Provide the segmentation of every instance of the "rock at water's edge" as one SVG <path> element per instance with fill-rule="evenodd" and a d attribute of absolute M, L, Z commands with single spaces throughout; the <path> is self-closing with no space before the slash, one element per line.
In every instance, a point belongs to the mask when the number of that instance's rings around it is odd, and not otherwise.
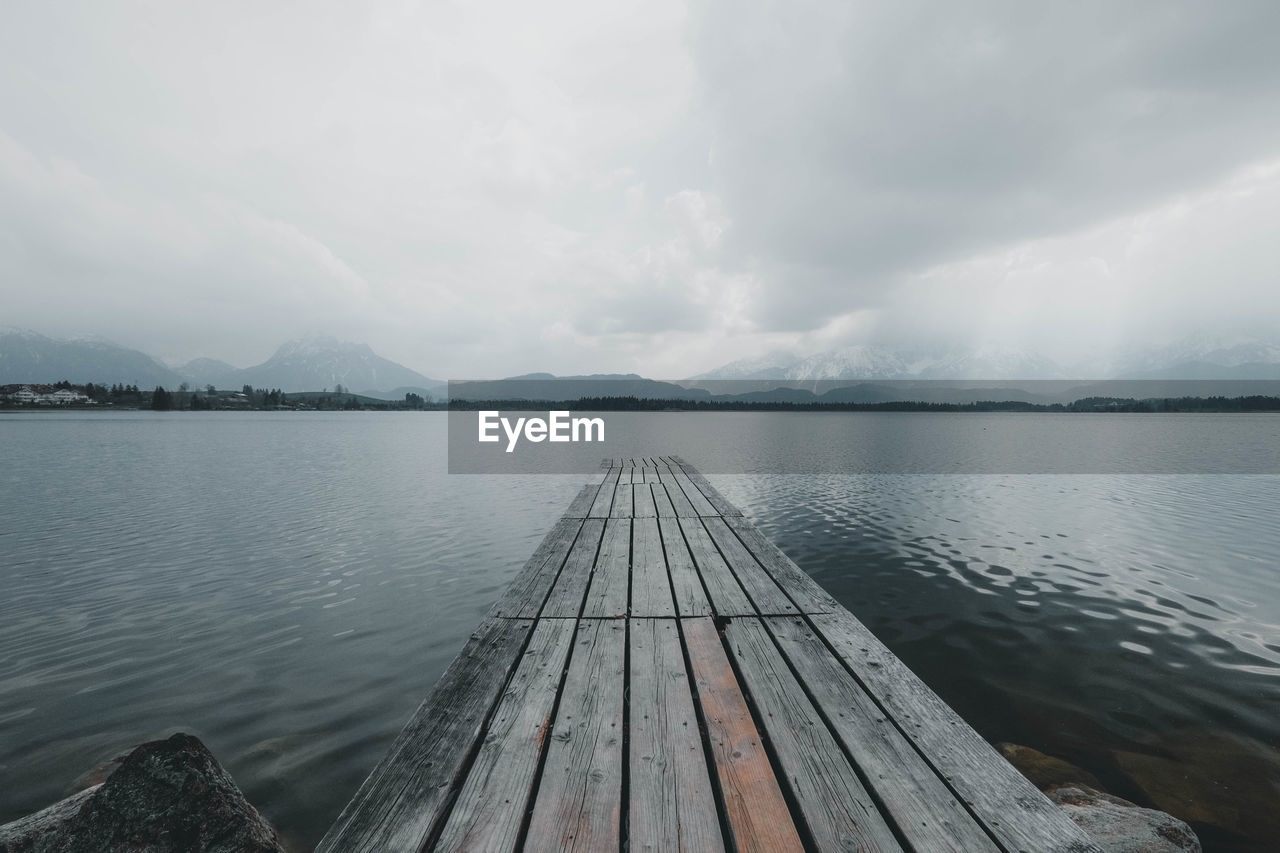
<path fill-rule="evenodd" d="M 86 801 L 97 791 L 99 786 L 94 786 L 78 792 L 40 811 L 0 826 L 0 853 L 42 853 L 47 850 L 54 850 L 68 823 L 75 818 Z"/>
<path fill-rule="evenodd" d="M 997 750 L 1020 772 L 1039 789 L 1046 792 L 1056 788 L 1082 784 L 1094 790 L 1102 790 L 1103 786 L 1092 773 L 1064 760 L 1043 753 L 1030 747 L 1005 742 L 996 744 Z"/>
<path fill-rule="evenodd" d="M 0 853 L 125 853 L 163 853 L 179 850 L 195 853 L 285 853 L 275 832 L 244 797 L 231 778 L 197 737 L 178 733 L 166 740 L 149 742 L 135 748 L 102 785 L 87 790 L 31 816 L 0 827 Z"/>
<path fill-rule="evenodd" d="M 1126 800 L 1082 786 L 1057 788 L 1047 796 L 1062 808 L 1071 820 L 1091 835 L 1106 853 L 1201 853 L 1202 849 L 1197 837 L 1187 824 L 1163 812 L 1140 807 Z"/>

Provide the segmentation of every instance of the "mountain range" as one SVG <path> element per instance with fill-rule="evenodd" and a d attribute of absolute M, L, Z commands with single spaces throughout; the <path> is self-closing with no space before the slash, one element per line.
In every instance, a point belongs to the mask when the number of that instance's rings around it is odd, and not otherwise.
<path fill-rule="evenodd" d="M 1226 339 L 1199 335 L 1157 348 L 1130 347 L 1083 362 L 1063 364 L 1033 353 L 991 345 L 967 349 L 898 348 L 857 345 L 805 356 L 781 351 L 731 362 L 692 378 L 696 380 L 785 380 L 793 382 L 828 380 L 986 380 L 1113 379 L 1280 379 L 1280 344 L 1252 339 Z"/>
<path fill-rule="evenodd" d="M 185 382 L 194 388 L 238 389 L 244 385 L 293 392 L 332 389 L 339 384 L 351 392 L 387 399 L 402 399 L 407 392 L 440 396 L 445 384 L 378 355 L 366 344 L 343 342 L 331 336 L 319 336 L 283 343 L 266 362 L 242 369 L 216 359 L 198 358 L 181 365 L 169 366 L 142 352 L 100 339 L 58 340 L 26 330 L 0 330 L 0 383 L 50 383 L 66 379 L 74 383 L 135 384 L 143 388 L 162 386 L 173 389 Z"/>
<path fill-rule="evenodd" d="M 1013 395 L 1008 380 L 1129 380 L 1280 380 L 1280 344 L 1254 339 L 1227 339 L 1199 336 L 1158 348 L 1133 347 L 1080 364 L 1062 365 L 1030 352 L 992 346 L 968 349 L 934 350 L 857 345 L 805 356 L 781 351 L 732 362 L 688 380 L 661 382 L 633 374 L 600 374 L 561 377 L 539 372 L 474 384 L 454 383 L 452 395 L 461 399 L 573 399 L 586 396 L 630 396 L 675 399 L 708 399 L 715 395 L 743 399 L 813 399 L 879 401 L 895 382 L 922 380 L 987 380 L 989 392 Z M 181 365 L 167 365 L 145 353 L 98 338 L 59 340 L 26 330 L 0 330 L 0 383 L 72 381 L 174 388 L 185 382 L 195 388 L 237 389 L 244 385 L 292 392 L 331 389 L 339 385 L 352 392 L 384 399 L 402 399 L 407 391 L 439 398 L 449 393 L 444 383 L 376 354 L 367 344 L 344 342 L 330 336 L 316 336 L 284 343 L 263 363 L 242 369 L 212 358 L 198 358 Z M 929 395 L 950 400 L 956 393 L 934 388 Z M 963 396 L 970 397 L 979 388 L 969 383 Z M 777 391 L 774 383 L 790 385 L 790 390 Z M 740 385 L 719 380 L 755 380 Z"/>

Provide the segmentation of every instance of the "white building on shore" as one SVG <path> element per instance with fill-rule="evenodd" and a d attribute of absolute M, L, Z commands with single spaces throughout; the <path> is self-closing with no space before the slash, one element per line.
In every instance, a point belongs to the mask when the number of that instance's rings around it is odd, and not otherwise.
<path fill-rule="evenodd" d="M 29 385 L 24 385 L 6 395 L 11 402 L 26 405 L 38 405 L 61 406 L 77 404 L 87 404 L 93 402 L 84 393 L 70 389 L 47 390 L 38 386 L 34 389 Z"/>

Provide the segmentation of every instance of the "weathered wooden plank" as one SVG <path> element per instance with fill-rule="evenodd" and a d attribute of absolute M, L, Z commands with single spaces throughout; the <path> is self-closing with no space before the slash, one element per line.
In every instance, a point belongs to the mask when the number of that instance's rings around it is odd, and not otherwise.
<path fill-rule="evenodd" d="M 980 736 L 851 614 L 844 610 L 809 617 L 814 626 L 927 761 L 969 807 L 986 828 L 1007 850 L 1053 853 L 1101 853 L 1097 845 Z"/>
<path fill-rule="evenodd" d="M 660 482 L 656 467 L 647 467 L 643 469 L 643 482 L 650 484 Z"/>
<path fill-rule="evenodd" d="M 653 498 L 655 506 L 655 512 L 658 517 L 671 518 L 676 517 L 676 511 L 667 492 L 665 487 L 660 482 L 650 483 L 651 494 Z"/>
<path fill-rule="evenodd" d="M 990 851 L 994 853 L 1000 849 L 924 760 L 801 617 L 770 617 L 762 619 L 835 735 L 876 794 L 886 814 L 913 849 L 933 851 Z"/>
<path fill-rule="evenodd" d="M 584 521 L 580 532 L 541 611 L 541 617 L 558 618 L 575 618 L 579 615 L 586 593 L 591 581 L 591 576 L 606 523 L 604 519 L 591 518 Z"/>
<path fill-rule="evenodd" d="M 355 851 L 387 851 L 417 853 L 440 820 L 458 784 L 467 758 L 479 736 L 487 717 L 520 656 L 533 622 L 519 619 L 489 619 L 483 622 L 393 743 L 391 749 L 365 781 L 316 849 L 328 853 Z"/>
<path fill-rule="evenodd" d="M 677 612 L 683 617 L 711 615 L 712 610 L 692 556 L 677 521 L 671 518 L 660 518 L 658 524 L 662 539 Z"/>
<path fill-rule="evenodd" d="M 626 620 L 591 620 L 579 622 L 578 636 L 549 741 L 546 761 L 536 796 L 525 848 L 530 851 L 571 850 L 594 851 L 619 849 L 623 758 L 622 751 Z"/>
<path fill-rule="evenodd" d="M 638 518 L 653 518 L 657 516 L 657 509 L 650 485 L 646 483 L 636 483 L 632 485 L 633 495 L 633 517 Z"/>
<path fill-rule="evenodd" d="M 797 609 L 784 591 L 763 568 L 737 538 L 721 517 L 701 519 L 725 560 L 760 613 L 781 615 L 798 613 Z"/>
<path fill-rule="evenodd" d="M 677 520 L 687 546 L 697 568 L 714 612 L 722 616 L 757 615 L 757 610 L 722 557 L 699 518 L 681 518 Z"/>
<path fill-rule="evenodd" d="M 673 479 L 661 484 L 673 506 L 676 516 L 683 518 L 692 517 L 698 517 L 698 513 L 691 504 L 678 484 Z"/>
<path fill-rule="evenodd" d="M 748 692 L 815 845 L 819 850 L 901 850 L 900 844 L 840 747 L 782 658 L 764 626 L 757 619 L 744 617 L 729 622 L 724 632 L 732 656 L 736 662 L 743 689 Z"/>
<path fill-rule="evenodd" d="M 673 457 L 680 461 L 680 470 L 685 474 L 716 509 L 718 513 L 724 516 L 742 516 L 741 511 L 723 496 L 706 478 L 701 472 L 678 457 Z"/>
<path fill-rule="evenodd" d="M 567 510 L 564 514 L 563 518 L 583 518 L 588 517 L 597 495 L 600 487 L 599 483 L 584 485 Z"/>
<path fill-rule="evenodd" d="M 705 724 L 726 816 L 733 843 L 739 851 L 801 851 L 803 846 L 757 730 L 734 675 L 714 624 L 709 617 L 680 620 L 696 686 L 697 697 Z"/>
<path fill-rule="evenodd" d="M 660 480 L 667 485 L 669 493 L 672 493 L 674 502 L 674 490 L 679 489 L 693 508 L 694 513 L 699 516 L 718 516 L 719 512 L 715 508 L 685 474 L 682 468 L 670 468 L 667 472 L 659 472 Z"/>
<path fill-rule="evenodd" d="M 612 467 L 599 487 L 596 499 L 593 503 L 589 513 L 589 517 L 596 518 L 605 518 L 609 517 L 616 487 L 621 469 Z"/>
<path fill-rule="evenodd" d="M 552 587 L 583 523 L 580 519 L 562 518 L 553 526 L 499 601 L 491 607 L 490 615 L 507 618 L 532 618 L 536 617 L 548 592 Z"/>
<path fill-rule="evenodd" d="M 631 595 L 630 613 L 634 617 L 672 617 L 676 615 L 659 526 L 656 518 L 637 518 L 632 522 Z"/>
<path fill-rule="evenodd" d="M 628 482 L 622 482 L 626 479 L 625 472 L 629 469 L 624 469 L 623 477 L 616 486 L 613 504 L 610 514 L 610 518 L 629 518 L 633 516 L 634 506 L 633 486 Z"/>
<path fill-rule="evenodd" d="M 723 521 L 738 537 L 746 548 L 763 567 L 766 572 L 785 590 L 800 611 L 806 613 L 829 612 L 843 607 L 809 575 L 801 569 L 749 521 L 741 516 L 726 516 Z"/>
<path fill-rule="evenodd" d="M 693 481 L 687 476 L 682 468 L 673 469 L 673 476 L 683 489 L 700 516 L 707 517 L 718 517 L 722 515 L 721 511 Z"/>
<path fill-rule="evenodd" d="M 539 620 L 516 670 L 492 716 L 486 734 L 433 851 L 469 850 L 514 851 L 532 791 L 534 778 L 574 635 L 575 621 L 562 619 Z"/>
<path fill-rule="evenodd" d="M 629 850 L 683 851 L 694 852 L 723 850 L 717 807 L 693 702 L 678 629 L 674 620 L 633 619 L 630 626 L 629 707 Z"/>
<path fill-rule="evenodd" d="M 627 612 L 629 587 L 629 569 L 631 534 L 631 520 L 626 518 L 612 518 L 607 522 L 582 612 L 582 618 L 611 618 L 625 616 Z"/>

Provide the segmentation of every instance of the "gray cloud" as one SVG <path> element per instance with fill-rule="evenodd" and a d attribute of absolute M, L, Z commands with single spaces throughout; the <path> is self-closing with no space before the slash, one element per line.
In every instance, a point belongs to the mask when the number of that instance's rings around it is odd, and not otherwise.
<path fill-rule="evenodd" d="M 1170 195 L 1202 186 L 1241 164 L 1280 151 L 1280 113 L 1270 107 L 1280 93 L 1280 67 L 1270 35 L 1280 24 L 1280 8 L 1271 3 L 875 4 L 874 3 L 702 3 L 693 44 L 702 78 L 701 102 L 714 118 L 716 160 L 723 194 L 735 220 L 735 251 L 764 257 L 779 278 L 797 278 L 802 287 L 778 290 L 758 308 L 763 323 L 805 329 L 834 310 L 876 301 L 897 274 L 1004 244 L 1073 229 L 1162 201 Z"/>
<path fill-rule="evenodd" d="M 682 375 L 776 347 L 810 349 L 901 335 L 1026 337 L 1037 345 L 1094 349 L 1111 338 L 1280 319 L 1268 225 L 1280 199 L 1271 164 L 1280 161 L 1280 63 L 1270 45 L 1280 14 L 1274 3 L 970 4 L 639 0 L 623 4 L 447 5 L 311 3 L 301 6 L 143 6 L 126 3 L 28 4 L 9 12 L 0 41 L 0 322 L 55 334 L 97 332 L 175 359 L 206 355 L 244 365 L 263 360 L 281 340 L 317 330 L 371 343 L 379 352 L 431 375 L 473 377 L 539 370 Z"/>

